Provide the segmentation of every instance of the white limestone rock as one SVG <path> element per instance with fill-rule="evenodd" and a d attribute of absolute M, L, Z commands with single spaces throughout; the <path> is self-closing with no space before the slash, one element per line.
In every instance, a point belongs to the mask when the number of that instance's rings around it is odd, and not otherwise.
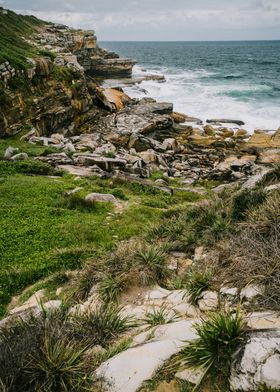
<path fill-rule="evenodd" d="M 200 310 L 203 311 L 208 311 L 217 309 L 219 301 L 218 300 L 218 293 L 214 291 L 204 291 L 201 296 L 201 299 L 199 299 L 198 304 Z"/>
<path fill-rule="evenodd" d="M 250 337 L 244 349 L 237 353 L 232 365 L 230 381 L 231 387 L 234 391 L 251 391 L 258 392 L 261 385 L 265 384 L 269 387 L 276 388 L 280 388 L 280 329 L 275 329 L 264 332 L 258 331 L 251 333 Z"/>
<path fill-rule="evenodd" d="M 143 383 L 145 381 L 152 378 L 158 369 L 172 356 L 180 351 L 186 340 L 194 340 L 197 336 L 193 326 L 193 321 L 182 321 L 162 326 L 152 330 L 153 339 L 146 343 L 135 346 L 119 354 L 105 362 L 96 370 L 95 375 L 105 381 L 104 392 L 136 392 Z"/>

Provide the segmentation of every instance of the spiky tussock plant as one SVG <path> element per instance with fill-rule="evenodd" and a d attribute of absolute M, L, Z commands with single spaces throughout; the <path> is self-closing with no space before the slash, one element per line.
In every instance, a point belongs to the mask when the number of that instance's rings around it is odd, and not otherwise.
<path fill-rule="evenodd" d="M 167 309 L 167 307 L 163 305 L 164 306 L 162 306 L 158 308 L 153 308 L 153 310 L 146 313 L 143 319 L 143 322 L 152 326 L 167 324 L 171 323 L 175 321 L 179 318 L 175 311 L 170 310 L 172 309 Z"/>
<path fill-rule="evenodd" d="M 83 356 L 87 348 L 85 345 L 81 346 L 76 343 L 52 336 L 48 335 L 44 335 L 43 344 L 41 348 L 32 359 L 30 365 L 25 371 L 28 375 L 30 384 L 34 385 L 35 391 L 49 392 L 54 391 L 68 392 L 69 391 L 86 391 L 86 386 L 89 386 L 89 380 L 86 372 L 86 368 Z"/>
<path fill-rule="evenodd" d="M 194 325 L 198 337 L 195 341 L 189 342 L 181 352 L 180 359 L 182 365 L 193 368 L 201 368 L 205 370 L 204 375 L 210 371 L 216 372 L 218 374 L 222 374 L 227 377 L 228 375 L 232 356 L 236 350 L 245 340 L 246 324 L 238 310 L 234 315 L 222 311 L 210 315 L 208 319 Z"/>

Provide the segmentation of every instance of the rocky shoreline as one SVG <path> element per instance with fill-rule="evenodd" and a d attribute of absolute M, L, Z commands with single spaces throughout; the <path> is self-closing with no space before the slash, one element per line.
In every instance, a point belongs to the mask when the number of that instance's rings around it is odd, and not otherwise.
<path fill-rule="evenodd" d="M 7 103 L 1 107 L 0 135 L 8 137 L 22 131 L 21 140 L 33 145 L 43 146 L 52 151 L 31 159 L 43 162 L 80 178 L 86 177 L 120 179 L 143 184 L 171 195 L 177 192 L 218 195 L 228 189 L 251 190 L 280 163 L 280 128 L 271 134 L 257 129 L 251 136 L 246 130 L 242 121 L 231 119 L 209 119 L 206 124 L 185 114 L 174 112 L 172 103 L 158 102 L 151 98 L 132 99 L 122 90 L 125 86 L 140 83 L 143 79 L 133 78 L 132 71 L 135 62 L 99 48 L 94 31 L 73 30 L 63 25 L 42 25 L 31 42 L 45 54 L 32 59 L 26 73 L 16 71 L 8 63 L 0 64 L 0 78 L 7 88 Z M 147 314 L 164 309 L 167 320 L 166 325 L 152 326 L 146 323 L 136 327 L 125 337 L 130 339 L 128 347 L 102 361 L 94 372 L 93 378 L 99 380 L 96 391 L 129 392 L 144 391 L 142 383 L 155 377 L 162 367 L 182 350 L 185 341 L 193 342 L 197 339 L 196 325 L 211 312 L 224 308 L 237 315 L 240 304 L 244 305 L 246 325 L 250 329 L 245 346 L 235 354 L 231 365 L 230 384 L 233 391 L 258 391 L 265 384 L 279 391 L 280 340 L 279 335 L 280 320 L 278 311 L 249 311 L 249 307 L 264 291 L 262 285 L 251 283 L 242 288 L 227 282 L 214 290 L 204 286 L 195 302 L 181 289 L 139 285 L 142 270 L 131 270 L 126 277 L 128 292 L 124 292 L 120 300 L 122 316 L 143 320 Z M 18 319 L 26 319 L 31 313 L 36 319 L 48 311 L 55 311 L 63 304 L 59 297 L 63 287 L 56 290 L 56 300 L 45 301 L 43 291 L 39 290 L 20 306 L 11 309 L 9 314 L 0 324 L 3 328 Z M 191 257 L 181 248 L 174 250 L 175 240 L 167 248 L 167 275 L 172 272 L 180 278 L 193 266 L 200 266 L 212 260 L 211 250 L 196 246 Z M 67 308 L 67 322 L 76 316 L 91 314 L 102 307 L 102 299 L 98 290 L 105 272 L 101 271 L 83 299 Z M 180 392 L 174 379 L 197 385 L 200 381 L 204 371 L 186 368 L 173 374 L 173 379 L 160 382 L 155 392 Z M 111 194 L 91 193 L 84 198 L 86 202 L 109 202 L 118 207 L 120 202 Z M 10 146 L 5 151 L 4 160 L 14 162 L 29 160 L 28 154 Z M 120 243 L 121 265 L 126 263 L 127 254 L 134 258 L 139 245 L 132 240 L 131 244 Z M 28 97 L 21 91 L 13 91 L 9 81 L 19 76 L 28 78 Z M 268 194 L 280 188 L 279 183 L 267 184 L 262 191 Z M 197 203 L 196 208 L 212 208 L 208 199 Z M 165 77 L 148 75 L 144 77 L 163 82 Z M 102 353 L 103 347 L 96 345 L 91 349 Z M 67 192 L 68 196 L 78 192 L 80 187 Z M 219 259 L 221 264 L 225 255 L 222 249 Z M 174 213 L 174 221 L 180 216 Z M 142 267 L 145 271 L 147 259 Z M 158 254 L 151 254 L 156 260 Z M 114 260 L 108 264 L 114 266 Z M 158 178 L 153 181 L 155 173 Z"/>

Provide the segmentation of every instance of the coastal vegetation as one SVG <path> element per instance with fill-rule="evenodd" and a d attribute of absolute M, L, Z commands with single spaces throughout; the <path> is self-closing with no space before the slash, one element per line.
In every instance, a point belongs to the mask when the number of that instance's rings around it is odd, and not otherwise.
<path fill-rule="evenodd" d="M 173 111 L 173 104 L 155 102 L 152 98 L 132 99 L 119 88 L 103 88 L 95 77 L 101 63 L 100 75 L 130 77 L 134 62 L 97 47 L 94 33 L 44 23 L 32 17 L 22 17 L 0 8 L 0 20 L 8 26 L 0 41 L 0 63 L 9 61 L 8 74 L 1 72 L 0 113 L 0 319 L 0 390 L 4 392 L 110 391 L 113 382 L 116 390 L 138 392 L 190 391 L 211 392 L 250 389 L 263 392 L 274 391 L 280 372 L 270 372 L 279 365 L 280 257 L 279 241 L 280 229 L 280 154 L 280 130 L 268 135 L 259 131 L 250 137 L 245 130 L 224 128 L 225 119 L 204 126 L 201 121 Z M 65 45 L 76 53 L 70 56 L 62 51 Z M 29 69 L 28 57 L 34 57 L 35 65 Z"/>

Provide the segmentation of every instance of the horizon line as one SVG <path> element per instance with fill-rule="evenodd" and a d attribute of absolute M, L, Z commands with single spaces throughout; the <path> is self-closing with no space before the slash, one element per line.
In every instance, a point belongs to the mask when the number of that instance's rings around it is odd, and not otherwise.
<path fill-rule="evenodd" d="M 99 42 L 275 42 L 280 41 L 280 37 L 276 39 L 239 39 L 233 40 L 235 39 L 229 40 L 122 40 L 98 39 Z"/>

